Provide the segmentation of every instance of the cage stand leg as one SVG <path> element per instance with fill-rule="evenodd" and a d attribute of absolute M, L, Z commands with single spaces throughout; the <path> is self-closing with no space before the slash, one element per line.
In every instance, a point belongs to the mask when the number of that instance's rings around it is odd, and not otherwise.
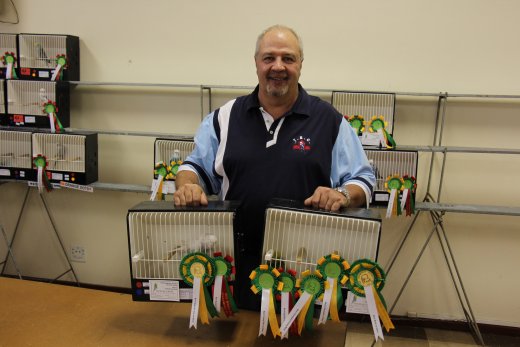
<path fill-rule="evenodd" d="M 14 231 L 11 240 L 9 245 L 8 243 L 8 250 L 12 250 L 13 246 L 18 230 L 21 219 L 21 217 L 25 209 L 26 204 L 28 200 L 30 189 L 31 188 L 27 187 L 22 205 L 20 209 Z M 2 269 L 0 273 L 0 275 L 3 275 L 4 273 L 7 262 L 8 261 L 9 253 L 8 253 L 5 258 L 3 262 L 0 264 L 3 264 Z M 18 276 L 21 276 L 20 272 Z"/>
<path fill-rule="evenodd" d="M 57 230 L 56 225 L 53 219 L 47 204 L 44 197 L 43 198 L 43 194 L 38 194 L 42 202 L 51 223 L 54 232 L 57 237 L 58 240 L 66 260 L 69 266 L 69 269 L 64 273 L 57 277 L 53 280 L 50 282 L 53 282 L 60 278 L 65 274 L 69 272 L 71 272 L 78 287 L 80 287 L 80 284 L 77 277 L 72 265 L 70 261 L 65 248 L 62 240 Z"/>
<path fill-rule="evenodd" d="M 7 235 L 2 225 L 0 223 L 0 228 L 2 232 L 7 248 L 8 254 L 10 257 L 12 261 L 16 271 L 19 278 L 19 279 L 23 279 L 20 271 L 18 267 L 10 245 L 9 242 Z M 2 263 L 2 264 L 5 267 L 7 260 Z"/>

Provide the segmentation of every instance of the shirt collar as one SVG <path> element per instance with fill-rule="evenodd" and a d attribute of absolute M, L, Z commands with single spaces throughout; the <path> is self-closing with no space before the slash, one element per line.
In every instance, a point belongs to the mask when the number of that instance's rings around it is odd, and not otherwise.
<path fill-rule="evenodd" d="M 307 116 L 311 116 L 309 95 L 302 86 L 298 83 L 298 91 L 299 89 L 298 97 L 295 103 L 292 108 L 287 114 L 298 114 Z M 257 85 L 253 92 L 249 95 L 246 104 L 247 110 L 260 108 L 259 98 L 258 100 L 259 85 Z"/>

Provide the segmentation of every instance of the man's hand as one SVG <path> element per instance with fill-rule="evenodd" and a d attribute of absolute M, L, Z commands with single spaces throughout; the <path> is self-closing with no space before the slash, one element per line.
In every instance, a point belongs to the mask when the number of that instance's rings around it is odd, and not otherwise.
<path fill-rule="evenodd" d="M 342 208 L 351 207 L 360 207 L 366 205 L 366 196 L 364 190 L 358 186 L 353 184 L 345 186 L 348 190 L 350 198 L 350 203 L 344 195 L 332 188 L 320 186 L 316 189 L 311 197 L 307 198 L 304 202 L 305 205 L 330 211 L 337 211 Z"/>
<path fill-rule="evenodd" d="M 338 211 L 343 207 L 347 207 L 349 202 L 345 196 L 341 193 L 331 188 L 319 186 L 314 192 L 313 195 L 305 200 L 304 203 L 307 206 L 311 206 L 329 211 Z"/>
<path fill-rule="evenodd" d="M 182 171 L 177 174 L 176 180 L 176 190 L 174 194 L 174 204 L 177 206 L 201 206 L 199 205 L 208 206 L 208 200 L 206 195 L 202 187 L 198 183 L 198 179 L 197 175 L 193 172 L 189 171 Z"/>
<path fill-rule="evenodd" d="M 185 184 L 175 191 L 174 196 L 174 204 L 178 206 L 198 206 L 202 205 L 204 206 L 208 205 L 208 199 L 201 186 L 197 184 Z"/>

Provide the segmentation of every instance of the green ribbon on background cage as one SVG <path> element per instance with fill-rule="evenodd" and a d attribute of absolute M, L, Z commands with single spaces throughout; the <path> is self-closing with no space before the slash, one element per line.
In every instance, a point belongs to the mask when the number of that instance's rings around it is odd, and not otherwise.
<path fill-rule="evenodd" d="M 150 201 L 155 201 L 159 195 L 159 200 L 164 200 L 163 187 L 163 183 L 164 179 L 168 174 L 168 168 L 163 161 L 160 161 L 155 164 L 153 173 L 157 175 L 157 179 L 154 180 L 152 186 L 152 192 L 150 197 Z"/>
<path fill-rule="evenodd" d="M 55 63 L 56 61 L 56 66 L 51 77 L 51 81 L 62 80 L 63 80 L 63 70 L 68 67 L 68 60 L 65 54 L 59 54 L 56 56 Z"/>
<path fill-rule="evenodd" d="M 404 181 L 398 174 L 394 175 L 388 176 L 385 182 L 385 187 L 390 194 L 387 207 L 386 218 L 389 218 L 393 216 L 398 216 L 402 213 L 401 209 L 401 205 L 399 202 L 399 197 L 400 193 L 404 188 Z"/>
<path fill-rule="evenodd" d="M 166 179 L 173 180 L 175 180 L 180 166 L 183 162 L 180 157 L 180 151 L 177 149 L 175 149 L 173 154 L 171 158 L 170 157 L 169 173 L 170 173 Z"/>
<path fill-rule="evenodd" d="M 381 116 L 373 116 L 368 125 L 368 131 L 374 133 L 378 133 L 380 138 L 380 144 L 382 148 L 386 148 L 391 149 L 396 147 L 395 141 L 391 135 L 387 132 L 386 127 L 388 126 L 388 122 L 386 122 L 384 116 L 380 115 Z"/>
<path fill-rule="evenodd" d="M 15 53 L 11 52 L 5 52 L 3 56 L 1 58 L 3 64 L 6 65 L 6 71 L 5 78 L 8 79 L 18 79 L 15 68 L 16 60 L 16 58 Z"/>
<path fill-rule="evenodd" d="M 365 125 L 364 117 L 361 115 L 353 115 L 351 116 L 345 116 L 350 125 L 354 130 L 357 136 L 360 136 L 364 130 L 364 123 Z"/>
<path fill-rule="evenodd" d="M 42 192 L 44 187 L 49 193 L 53 188 L 48 178 L 46 169 L 47 165 L 47 161 L 46 157 L 41 154 L 37 154 L 33 159 L 33 163 L 34 165 L 37 169 L 37 186 L 40 193 Z"/>
<path fill-rule="evenodd" d="M 43 113 L 48 115 L 49 120 L 50 124 L 51 133 L 60 133 L 64 130 L 62 125 L 57 115 L 58 110 L 56 102 L 51 100 L 47 99 L 47 101 L 43 103 L 43 110 L 42 108 Z"/>
<path fill-rule="evenodd" d="M 275 289 L 282 290 L 284 283 L 279 281 L 280 272 L 266 264 L 262 264 L 254 270 L 251 273 L 249 277 L 251 281 L 251 291 L 256 294 L 261 294 L 261 307 L 260 312 L 259 335 L 266 335 L 267 331 L 267 326 L 269 325 L 274 338 L 281 335 L 277 319 L 274 298 Z"/>
<path fill-rule="evenodd" d="M 199 314 L 202 324 L 209 324 L 209 319 L 208 314 L 212 317 L 218 316 L 218 313 L 212 302 L 210 294 L 207 287 L 213 283 L 216 271 L 216 266 L 212 259 L 203 253 L 197 252 L 185 255 L 180 263 L 180 273 L 181 277 L 186 284 L 193 287 L 193 295 L 190 319 L 189 328 L 193 327 L 197 330 L 197 323 Z"/>
<path fill-rule="evenodd" d="M 415 194 L 417 186 L 416 182 L 416 178 L 413 176 L 404 175 L 402 178 L 403 182 L 403 190 L 401 202 L 401 210 L 405 212 L 406 216 L 410 216 L 415 213 Z"/>
<path fill-rule="evenodd" d="M 233 259 L 229 254 L 223 257 L 221 252 L 215 252 L 213 260 L 216 266 L 216 273 L 213 288 L 213 303 L 218 313 L 222 307 L 226 316 L 229 317 L 238 311 L 238 309 L 234 299 L 232 289 L 229 284 L 229 280 L 231 280 L 235 273 L 235 268 L 233 265 Z"/>
<path fill-rule="evenodd" d="M 365 297 L 367 302 L 369 313 L 371 317 L 372 325 L 376 342 L 379 338 L 384 339 L 380 321 L 381 320 L 387 332 L 395 328 L 386 309 L 386 304 L 381 292 L 385 283 L 386 275 L 382 268 L 375 262 L 368 259 L 360 259 L 351 264 L 349 280 L 347 282 L 348 289 L 355 295 L 359 297 Z"/>
<path fill-rule="evenodd" d="M 324 293 L 323 302 L 318 324 L 325 324 L 330 312 L 330 317 L 334 322 L 339 322 L 339 310 L 343 304 L 344 300 L 342 294 L 341 285 L 345 285 L 348 279 L 348 270 L 350 266 L 347 261 L 337 254 L 330 254 L 319 259 L 317 269 L 326 279 L 329 284 L 328 288 Z"/>
<path fill-rule="evenodd" d="M 281 303 L 280 307 L 281 329 L 281 339 L 288 338 L 289 330 L 293 335 L 298 333 L 297 323 L 294 319 L 291 324 L 286 320 L 295 303 L 295 294 L 297 293 L 296 286 L 296 271 L 292 269 L 285 270 L 282 268 L 278 268 L 280 275 L 277 279 L 283 283 L 283 287 L 275 292 L 276 297 Z"/>

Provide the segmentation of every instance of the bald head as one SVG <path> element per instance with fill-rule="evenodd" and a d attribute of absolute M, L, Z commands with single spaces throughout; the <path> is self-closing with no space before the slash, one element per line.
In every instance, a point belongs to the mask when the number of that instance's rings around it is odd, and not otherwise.
<path fill-rule="evenodd" d="M 302 62 L 304 57 L 303 52 L 303 44 L 301 39 L 298 35 L 293 29 L 286 26 L 277 24 L 267 28 L 258 36 L 256 43 L 255 54 L 255 58 L 257 58 L 260 48 L 261 43 L 264 37 L 267 33 L 274 32 L 288 33 L 296 39 L 300 56 Z"/>

